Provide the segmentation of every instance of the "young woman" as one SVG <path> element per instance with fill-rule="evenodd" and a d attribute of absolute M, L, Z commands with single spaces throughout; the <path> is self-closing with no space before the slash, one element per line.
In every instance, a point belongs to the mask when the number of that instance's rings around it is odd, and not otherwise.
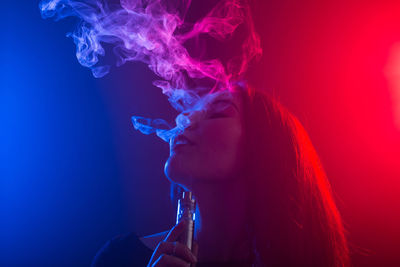
<path fill-rule="evenodd" d="M 129 264 L 133 266 L 187 266 L 189 262 L 201 266 L 349 266 L 348 248 L 341 219 L 333 199 L 329 183 L 315 150 L 306 132 L 299 121 L 274 98 L 265 92 L 248 87 L 244 89 L 238 87 L 233 93 L 233 99 L 215 98 L 207 112 L 192 112 L 190 125 L 184 132 L 170 141 L 170 155 L 165 165 L 165 174 L 172 184 L 172 196 L 181 189 L 193 191 L 197 203 L 195 233 L 195 248 L 192 252 L 176 240 L 183 228 L 181 223 L 173 227 L 170 231 L 140 238 L 131 235 L 115 238 L 99 251 L 93 262 L 94 266 Z"/>

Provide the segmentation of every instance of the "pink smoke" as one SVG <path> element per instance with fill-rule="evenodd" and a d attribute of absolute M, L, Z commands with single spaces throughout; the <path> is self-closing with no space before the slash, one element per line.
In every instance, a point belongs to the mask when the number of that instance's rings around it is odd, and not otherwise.
<path fill-rule="evenodd" d="M 184 20 L 192 0 L 121 0 L 118 6 L 109 6 L 105 0 L 85 0 L 81 1 L 67 0 L 42 0 L 39 5 L 43 19 L 53 17 L 57 20 L 72 16 L 79 18 L 80 20 L 75 31 L 66 35 L 72 37 L 76 45 L 76 56 L 81 65 L 91 68 L 94 77 L 101 78 L 110 71 L 110 66 L 99 64 L 99 56 L 105 56 L 103 44 L 107 43 L 113 45 L 113 51 L 117 58 L 117 67 L 128 61 L 138 61 L 143 62 L 162 79 L 153 84 L 162 89 L 162 92 L 168 96 L 171 103 L 177 110 L 182 111 L 189 109 L 200 99 L 199 94 L 205 90 L 211 93 L 226 90 L 230 91 L 236 82 L 243 78 L 250 60 L 261 54 L 260 41 L 254 29 L 249 7 L 245 1 L 233 0 L 220 1 L 206 16 L 194 23 L 188 23 Z M 191 57 L 184 45 L 188 40 L 198 37 L 202 34 L 206 34 L 218 40 L 228 39 L 242 23 L 247 28 L 247 36 L 242 46 L 242 54 L 231 58 L 224 66 L 219 59 L 203 60 Z M 202 80 L 212 81 L 210 88 L 193 87 L 191 80 Z M 148 124 L 146 134 L 156 130 Z M 166 127 L 166 123 L 158 121 L 157 126 L 162 125 Z M 139 121 L 150 121 L 139 119 L 135 122 L 140 125 Z"/>

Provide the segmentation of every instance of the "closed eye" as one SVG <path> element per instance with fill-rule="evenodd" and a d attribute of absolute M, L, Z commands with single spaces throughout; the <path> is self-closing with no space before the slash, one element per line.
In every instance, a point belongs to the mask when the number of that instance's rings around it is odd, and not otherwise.
<path fill-rule="evenodd" d="M 207 118 L 209 119 L 213 119 L 231 117 L 235 115 L 236 113 L 236 106 L 233 102 L 226 100 L 216 100 L 218 101 L 214 101 L 211 105 L 212 106 L 209 110 Z"/>
<path fill-rule="evenodd" d="M 210 119 L 217 118 L 229 117 L 229 115 L 225 113 L 220 113 L 216 112 L 211 114 L 206 118 L 208 118 Z"/>

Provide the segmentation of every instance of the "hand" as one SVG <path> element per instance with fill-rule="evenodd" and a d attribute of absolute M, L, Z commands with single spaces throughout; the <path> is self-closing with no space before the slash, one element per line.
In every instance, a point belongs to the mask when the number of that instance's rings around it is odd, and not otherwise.
<path fill-rule="evenodd" d="M 190 266 L 190 263 L 196 263 L 197 261 L 196 257 L 198 249 L 198 245 L 194 241 L 193 254 L 187 246 L 178 242 L 177 240 L 182 233 L 185 228 L 186 221 L 183 220 L 172 228 L 164 240 L 159 243 L 154 252 L 147 266 L 150 267 L 175 266 L 180 267 L 186 267 Z"/>

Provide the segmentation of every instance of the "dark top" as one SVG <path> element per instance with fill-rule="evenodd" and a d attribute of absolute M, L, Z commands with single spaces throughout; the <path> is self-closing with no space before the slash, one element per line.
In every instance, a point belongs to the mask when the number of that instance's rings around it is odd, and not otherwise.
<path fill-rule="evenodd" d="M 119 266 L 131 266 L 146 267 L 153 253 L 153 250 L 149 248 L 141 241 L 136 233 L 132 232 L 123 235 L 119 235 L 106 242 L 103 246 L 97 253 L 92 262 L 92 267 Z"/>
<path fill-rule="evenodd" d="M 92 267 L 111 267 L 125 266 L 146 267 L 153 253 L 153 250 L 149 248 L 141 241 L 136 233 L 132 232 L 127 234 L 117 236 L 106 242 L 103 246 L 97 253 L 92 262 Z M 236 266 L 240 267 L 251 266 L 254 258 L 246 262 L 198 262 L 195 267 L 205 267 L 228 266 L 232 267 Z"/>

